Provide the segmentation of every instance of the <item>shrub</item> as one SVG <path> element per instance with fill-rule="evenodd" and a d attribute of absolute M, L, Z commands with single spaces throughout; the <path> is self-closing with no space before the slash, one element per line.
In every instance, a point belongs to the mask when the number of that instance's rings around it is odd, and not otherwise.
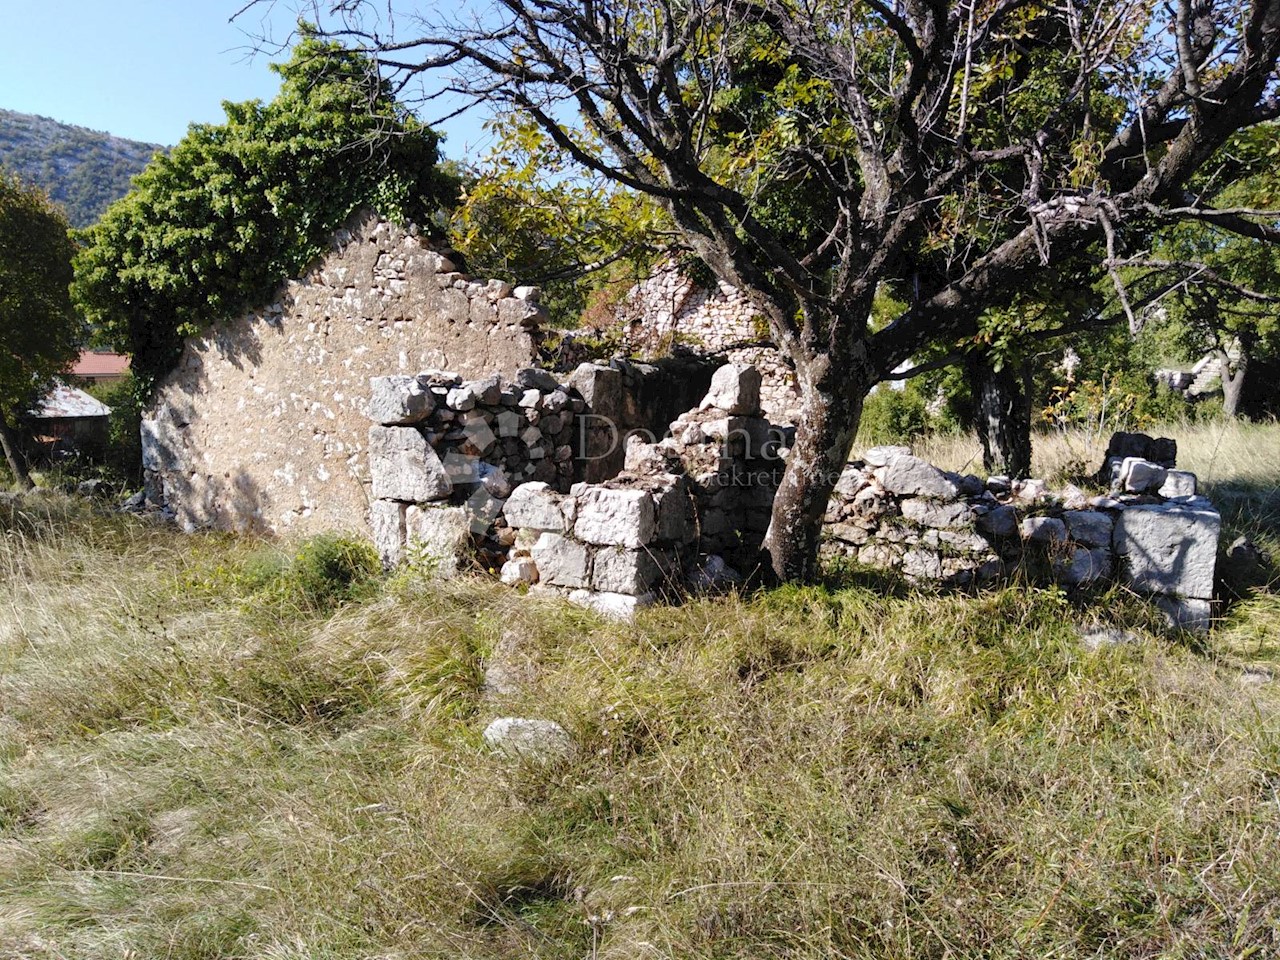
<path fill-rule="evenodd" d="M 873 443 L 911 440 L 928 431 L 930 420 L 925 399 L 909 384 L 906 389 L 900 390 L 882 387 L 867 397 L 859 427 L 859 443 Z"/>
<path fill-rule="evenodd" d="M 340 534 L 329 533 L 316 536 L 303 542 L 291 562 L 281 568 L 277 575 L 268 581 L 265 592 L 279 600 L 306 609 L 327 610 L 347 601 L 364 598 L 371 592 L 381 574 L 381 563 L 373 546 L 365 540 Z"/>

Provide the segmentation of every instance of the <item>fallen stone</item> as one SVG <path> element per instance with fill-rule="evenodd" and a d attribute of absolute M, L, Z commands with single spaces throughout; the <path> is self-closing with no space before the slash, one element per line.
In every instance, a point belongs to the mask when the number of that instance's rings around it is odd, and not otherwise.
<path fill-rule="evenodd" d="M 434 397 L 418 377 L 396 375 L 369 378 L 370 396 L 366 412 L 369 418 L 378 424 L 386 426 L 400 426 L 418 423 L 429 417 L 434 408 Z"/>
<path fill-rule="evenodd" d="M 446 498 L 452 492 L 452 484 L 443 465 L 424 437 L 417 429 L 409 427 L 372 426 L 368 436 L 368 458 L 373 498 L 378 499 L 397 500 L 407 502 L 426 502 Z"/>
<path fill-rule="evenodd" d="M 1144 459 L 1129 456 L 1121 462 L 1118 478 L 1119 488 L 1124 492 L 1141 494 L 1158 490 L 1165 481 L 1168 472 L 1163 467 Z"/>
<path fill-rule="evenodd" d="M 652 605 L 657 599 L 652 593 L 638 596 L 614 593 L 605 593 L 587 590 L 573 590 L 568 595 L 569 602 L 590 609 L 607 618 L 626 622 L 632 620 L 639 609 Z"/>
<path fill-rule="evenodd" d="M 1212 598 L 1217 549 L 1221 523 L 1220 515 L 1207 501 L 1175 502 L 1131 506 L 1118 513 L 1113 534 L 1113 546 L 1117 555 L 1123 557 L 1128 581 L 1138 590 L 1207 600 Z"/>
<path fill-rule="evenodd" d="M 485 658 L 483 692 L 488 696 L 513 696 L 520 693 L 534 682 L 537 672 L 533 658 L 526 653 L 520 638 L 513 630 L 504 631 L 490 655 Z"/>
<path fill-rule="evenodd" d="M 530 557 L 518 557 L 505 562 L 500 571 L 500 581 L 509 585 L 531 585 L 538 582 L 539 572 L 535 561 Z"/>
<path fill-rule="evenodd" d="M 496 752 L 510 759 L 530 760 L 544 762 L 570 758 L 575 752 L 573 741 L 561 725 L 553 721 L 542 719 L 504 717 L 493 720 L 481 734 L 486 744 Z"/>
<path fill-rule="evenodd" d="M 1105 648 L 1137 644 L 1141 642 L 1140 637 L 1128 631 L 1119 628 L 1096 625 L 1080 629 L 1080 638 L 1083 646 L 1090 651 L 1097 651 Z"/>
<path fill-rule="evenodd" d="M 869 467 L 885 467 L 894 459 L 901 456 L 911 456 L 911 448 L 904 446 L 882 445 L 870 448 L 863 453 L 862 459 Z"/>
<path fill-rule="evenodd" d="M 957 495 L 957 487 L 942 474 L 936 467 L 917 457 L 905 454 L 894 457 L 883 467 L 880 482 L 887 492 L 903 496 L 920 496 L 941 499 L 954 499 Z"/>

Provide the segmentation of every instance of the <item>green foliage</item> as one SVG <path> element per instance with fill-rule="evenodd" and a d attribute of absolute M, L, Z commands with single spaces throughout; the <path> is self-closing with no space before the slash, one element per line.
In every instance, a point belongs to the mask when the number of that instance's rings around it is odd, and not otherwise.
<path fill-rule="evenodd" d="M 135 181 L 133 192 L 109 209 L 99 224 L 79 236 L 84 246 L 76 258 L 74 293 L 78 305 L 104 338 L 132 354 L 134 371 L 144 392 L 174 364 L 183 338 L 204 328 L 208 323 L 267 300 L 280 281 L 297 274 L 324 250 L 331 234 L 354 210 L 367 205 L 390 217 L 429 224 L 454 187 L 437 166 L 437 137 L 399 106 L 370 60 L 305 32 L 288 63 L 273 67 L 283 79 L 280 93 L 270 102 L 224 103 L 226 123 L 194 126 L 168 156 L 158 156 Z"/>
<path fill-rule="evenodd" d="M 86 387 L 85 391 L 111 408 L 106 447 L 101 453 L 102 476 L 106 479 L 127 488 L 137 486 L 142 479 L 140 426 L 142 417 L 142 401 L 137 382 L 131 371 L 119 379 Z"/>
<path fill-rule="evenodd" d="M 543 286 L 543 301 L 557 326 L 575 327 L 597 291 L 606 286 L 629 285 L 645 276 L 657 244 L 670 232 L 669 222 L 654 202 L 605 179 L 575 172 L 568 155 L 531 121 L 506 113 L 486 125 L 498 140 L 489 155 L 471 172 L 451 224 L 451 240 L 465 255 L 472 273 Z M 596 151 L 600 145 L 583 141 L 583 150 Z"/>
<path fill-rule="evenodd" d="M 152 157 L 166 148 L 159 145 L 138 142 L 36 116 L 0 109 L 0 168 L 6 168 L 47 191 L 51 199 L 65 210 L 68 220 L 73 227 L 86 227 L 96 222 L 109 205 L 129 192 L 131 179 L 143 170 Z"/>
<path fill-rule="evenodd" d="M 904 443 L 923 435 L 930 427 L 930 418 L 926 401 L 912 380 L 903 390 L 896 390 L 883 385 L 867 397 L 864 404 L 862 418 L 859 423 L 858 442 L 865 446 L 878 443 Z"/>
<path fill-rule="evenodd" d="M 258 594 L 306 610 L 328 610 L 344 602 L 368 596 L 381 575 L 382 567 L 376 551 L 367 540 L 335 534 L 321 534 L 304 541 L 291 560 L 272 576 L 265 576 Z M 271 568 L 258 571 L 259 576 Z"/>
<path fill-rule="evenodd" d="M 38 189 L 0 171 L 0 414 L 10 425 L 39 397 L 52 379 L 73 361 L 83 332 L 68 295 L 73 250 L 65 215 Z"/>

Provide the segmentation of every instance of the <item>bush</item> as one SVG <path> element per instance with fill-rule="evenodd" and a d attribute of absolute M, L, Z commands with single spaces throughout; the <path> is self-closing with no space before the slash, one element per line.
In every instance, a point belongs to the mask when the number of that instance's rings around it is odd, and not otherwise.
<path fill-rule="evenodd" d="M 267 583 L 263 593 L 285 603 L 309 610 L 328 610 L 345 602 L 365 598 L 372 592 L 381 574 L 381 564 L 375 549 L 366 540 L 339 534 L 328 533 L 305 540 L 292 560 L 284 566 Z"/>
<path fill-rule="evenodd" d="M 901 391 L 883 386 L 866 398 L 857 438 L 862 444 L 909 441 L 921 435 L 929 429 L 930 419 L 925 398 L 909 385 Z"/>

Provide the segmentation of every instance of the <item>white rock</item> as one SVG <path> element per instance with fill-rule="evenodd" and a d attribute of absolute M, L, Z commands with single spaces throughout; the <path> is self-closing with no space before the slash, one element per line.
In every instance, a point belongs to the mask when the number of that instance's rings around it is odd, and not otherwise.
<path fill-rule="evenodd" d="M 544 482 L 532 481 L 517 485 L 511 492 L 503 509 L 504 518 L 510 527 L 564 533 L 569 529 L 562 506 L 563 497 Z"/>
<path fill-rule="evenodd" d="M 434 409 L 434 398 L 427 388 L 417 377 L 396 375 L 369 378 L 370 396 L 366 412 L 369 418 L 378 424 L 386 426 L 409 425 L 426 419 Z"/>
<path fill-rule="evenodd" d="M 1067 538 L 1067 529 L 1062 520 L 1051 517 L 1027 517 L 1021 523 L 1021 534 L 1023 539 L 1035 543 L 1049 544 L 1065 542 Z"/>
<path fill-rule="evenodd" d="M 530 557 L 519 557 L 506 561 L 503 565 L 500 572 L 500 582 L 511 585 L 525 584 L 530 585 L 538 582 L 539 572 L 535 561 Z"/>
<path fill-rule="evenodd" d="M 1118 476 L 1120 488 L 1126 492 L 1137 493 L 1153 492 L 1161 487 L 1167 476 L 1166 469 L 1145 459 L 1134 457 L 1127 457 L 1121 463 Z"/>
<path fill-rule="evenodd" d="M 370 505 L 370 526 L 373 540 L 384 567 L 389 569 L 400 563 L 403 558 L 406 533 L 406 504 L 397 501 L 385 500 L 373 500 Z"/>
<path fill-rule="evenodd" d="M 700 409 L 716 408 L 733 415 L 751 416 L 759 412 L 761 375 L 754 366 L 747 364 L 726 364 L 714 372 L 708 392 L 700 404 Z"/>
<path fill-rule="evenodd" d="M 881 467 L 886 466 L 894 459 L 901 456 L 911 456 L 911 449 L 905 446 L 881 445 L 870 448 L 863 453 L 862 460 L 870 467 Z"/>
<path fill-rule="evenodd" d="M 1090 510 L 1069 510 L 1064 512 L 1063 518 L 1066 524 L 1070 539 L 1077 543 L 1090 547 L 1111 547 L 1114 521 L 1108 514 Z"/>
<path fill-rule="evenodd" d="M 411 505 L 406 508 L 406 560 L 425 571 L 441 578 L 450 578 L 456 575 L 462 565 L 470 555 L 472 544 L 472 516 L 464 506 Z"/>
<path fill-rule="evenodd" d="M 569 601 L 583 607 L 590 609 L 607 618 L 622 621 L 631 621 L 639 609 L 653 604 L 657 600 L 654 594 L 645 594 L 640 596 L 584 590 L 573 590 L 568 595 Z"/>
<path fill-rule="evenodd" d="M 645 549 L 630 550 L 619 547 L 601 547 L 595 553 L 592 563 L 591 586 L 596 591 L 638 596 L 648 593 L 662 577 L 662 560 Z"/>
<path fill-rule="evenodd" d="M 1207 600 L 1212 598 L 1217 549 L 1221 525 L 1220 515 L 1206 500 L 1130 506 L 1118 514 L 1113 535 L 1115 553 L 1124 558 L 1128 581 L 1136 588 L 1143 591 Z"/>
<path fill-rule="evenodd" d="M 904 499 L 900 505 L 902 516 L 906 519 L 924 526 L 941 529 L 954 529 L 972 526 L 975 518 L 973 509 L 967 503 L 956 501 L 938 501 L 921 498 Z"/>
<path fill-rule="evenodd" d="M 408 502 L 428 502 L 446 497 L 452 492 L 452 484 L 443 465 L 424 437 L 416 428 L 373 426 L 369 430 L 368 455 L 373 498 Z"/>
<path fill-rule="evenodd" d="M 553 721 L 543 719 L 504 717 L 493 720 L 481 734 L 486 744 L 495 751 L 511 759 L 546 761 L 569 758 L 575 751 L 573 741 L 561 725 Z"/>
<path fill-rule="evenodd" d="M 537 567 L 540 584 L 572 588 L 583 588 L 589 586 L 591 571 L 591 558 L 588 548 L 582 544 L 554 532 L 543 532 L 530 549 L 530 554 Z"/>
<path fill-rule="evenodd" d="M 900 455 L 892 458 L 883 468 L 880 482 L 888 492 L 902 496 L 921 496 L 942 499 L 954 499 L 957 495 L 957 487 L 934 466 L 919 458 L 909 455 Z"/>
<path fill-rule="evenodd" d="M 576 537 L 589 543 L 640 548 L 653 540 L 656 532 L 656 511 L 652 496 L 647 491 L 639 489 L 613 489 L 594 487 L 587 489 L 579 499 L 577 518 L 574 529 Z"/>
<path fill-rule="evenodd" d="M 1197 496 L 1197 477 L 1193 472 L 1178 470 L 1168 470 L 1163 483 L 1157 491 L 1159 496 L 1166 499 L 1172 499 L 1189 498 Z"/>

